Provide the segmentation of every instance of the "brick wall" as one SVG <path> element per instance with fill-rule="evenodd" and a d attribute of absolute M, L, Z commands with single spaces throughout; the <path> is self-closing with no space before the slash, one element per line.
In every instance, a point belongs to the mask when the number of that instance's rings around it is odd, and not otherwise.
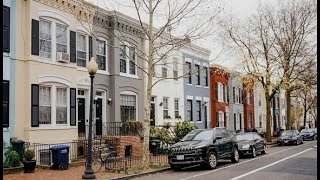
<path fill-rule="evenodd" d="M 117 147 L 117 153 L 118 157 L 124 157 L 125 155 L 125 146 L 132 146 L 131 151 L 131 155 L 134 156 L 142 156 L 143 154 L 143 140 L 141 140 L 140 136 L 121 136 L 120 139 L 120 143 Z"/>

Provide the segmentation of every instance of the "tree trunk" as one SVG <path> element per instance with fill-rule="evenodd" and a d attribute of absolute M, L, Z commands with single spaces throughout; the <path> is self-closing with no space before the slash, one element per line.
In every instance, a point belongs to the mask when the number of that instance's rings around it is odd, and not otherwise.
<path fill-rule="evenodd" d="M 271 110 L 271 106 L 272 108 L 271 103 L 272 99 L 269 98 L 268 92 L 266 92 L 266 99 L 265 97 L 266 101 L 266 123 L 267 121 L 266 125 L 267 141 L 268 142 L 272 142 L 271 129 L 271 117 L 272 119 Z"/>
<path fill-rule="evenodd" d="M 286 93 L 287 109 L 287 115 L 286 113 L 287 118 L 286 129 L 289 130 L 292 128 L 291 115 L 291 90 L 289 89 L 287 89 Z"/>
<path fill-rule="evenodd" d="M 151 102 L 152 82 L 152 75 L 153 55 L 153 15 L 152 0 L 149 0 L 149 25 L 148 29 L 149 31 L 148 52 L 148 64 L 147 83 L 145 107 L 144 122 L 144 136 L 143 149 L 142 166 L 145 167 L 148 165 L 149 161 L 149 153 L 150 155 L 149 148 L 150 127 L 150 110 Z"/>
<path fill-rule="evenodd" d="M 307 108 L 308 107 L 304 106 L 304 118 L 303 116 L 304 123 L 304 127 L 306 127 L 306 118 L 307 112 Z"/>

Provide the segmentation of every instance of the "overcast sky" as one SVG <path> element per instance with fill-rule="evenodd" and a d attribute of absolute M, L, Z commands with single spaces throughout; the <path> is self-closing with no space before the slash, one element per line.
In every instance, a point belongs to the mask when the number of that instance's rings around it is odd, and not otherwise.
<path fill-rule="evenodd" d="M 232 55 L 227 49 L 223 49 L 219 42 L 215 38 L 205 39 L 201 41 L 193 42 L 200 46 L 210 50 L 211 52 L 210 60 L 215 59 L 213 62 L 220 65 L 230 68 L 239 70 L 239 60 L 236 55 Z M 256 12 L 259 5 L 259 3 L 274 3 L 282 0 L 221 0 L 222 5 L 226 12 L 230 13 L 239 18 L 244 19 L 250 15 Z M 129 7 L 123 6 L 130 0 L 85 0 L 108 10 L 115 10 L 135 18 L 137 17 L 137 13 L 133 7 Z M 147 17 L 143 17 L 144 20 L 147 21 Z M 158 20 L 155 19 L 155 26 Z M 160 17 L 159 20 L 160 22 Z"/>

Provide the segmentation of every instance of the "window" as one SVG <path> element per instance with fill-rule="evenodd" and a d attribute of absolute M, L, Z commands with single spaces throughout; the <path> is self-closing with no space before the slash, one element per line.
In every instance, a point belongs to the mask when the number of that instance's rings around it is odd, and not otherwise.
<path fill-rule="evenodd" d="M 241 89 L 237 88 L 234 87 L 235 99 L 235 103 L 240 103 L 239 90 Z"/>
<path fill-rule="evenodd" d="M 187 84 L 192 84 L 192 77 L 191 70 L 192 72 L 191 63 L 190 62 L 186 62 L 187 66 L 187 71 L 188 75 Z"/>
<path fill-rule="evenodd" d="M 50 60 L 51 56 L 51 36 L 51 21 L 47 21 L 47 20 L 40 19 L 39 26 L 39 38 L 40 44 L 39 55 L 40 57 L 49 58 Z"/>
<path fill-rule="evenodd" d="M 238 114 L 234 113 L 234 130 L 237 130 L 237 122 L 238 124 L 237 119 L 237 115 Z"/>
<path fill-rule="evenodd" d="M 123 45 L 120 45 L 120 49 L 119 53 L 120 59 L 120 73 L 125 73 L 131 75 L 136 75 L 137 73 L 136 65 L 137 63 L 137 56 L 136 47 L 134 46 L 129 46 L 125 44 L 121 44 Z"/>
<path fill-rule="evenodd" d="M 86 36 L 82 34 L 78 33 L 77 34 L 77 45 L 76 43 L 77 47 L 77 65 L 81 67 L 86 67 L 87 52 L 86 41 Z"/>
<path fill-rule="evenodd" d="M 195 73 L 196 77 L 196 85 L 200 85 L 200 65 L 195 65 L 196 71 L 196 75 Z"/>
<path fill-rule="evenodd" d="M 9 53 L 10 51 L 10 7 L 4 6 L 3 4 L 3 52 Z"/>
<path fill-rule="evenodd" d="M 174 76 L 175 80 L 179 80 L 177 79 L 178 75 L 178 61 L 177 63 L 178 59 L 174 58 L 173 61 L 173 78 Z"/>
<path fill-rule="evenodd" d="M 135 47 L 129 47 L 129 55 L 130 59 L 129 68 L 129 73 L 133 75 L 137 74 L 136 73 L 136 66 L 135 68 L 136 64 L 136 56 Z"/>
<path fill-rule="evenodd" d="M 222 83 L 218 82 L 218 102 L 224 102 L 224 85 Z"/>
<path fill-rule="evenodd" d="M 208 124 L 208 120 L 207 117 L 208 119 L 207 114 L 207 108 L 209 107 L 205 106 L 204 109 L 204 120 L 206 124 L 205 123 L 205 127 L 206 129 Z"/>
<path fill-rule="evenodd" d="M 168 114 L 168 98 L 163 98 L 163 118 L 170 118 Z"/>
<path fill-rule="evenodd" d="M 197 115 L 197 121 L 201 121 L 201 101 L 196 101 L 196 105 Z"/>
<path fill-rule="evenodd" d="M 248 91 L 247 97 L 247 101 L 248 105 L 251 105 L 252 103 L 252 92 L 250 91 Z"/>
<path fill-rule="evenodd" d="M 241 130 L 242 128 L 242 114 L 239 114 L 239 126 Z"/>
<path fill-rule="evenodd" d="M 102 40 L 97 39 L 96 46 L 96 61 L 98 65 L 98 69 L 101 70 L 106 70 L 106 42 Z"/>
<path fill-rule="evenodd" d="M 206 67 L 204 67 L 204 86 L 208 86 L 208 68 Z"/>
<path fill-rule="evenodd" d="M 224 127 L 224 113 L 220 111 L 219 113 L 218 111 L 218 127 Z"/>
<path fill-rule="evenodd" d="M 174 99 L 174 104 L 175 118 L 180 118 L 179 111 L 179 99 Z"/>
<path fill-rule="evenodd" d="M 187 119 L 185 120 L 192 121 L 193 121 L 192 108 L 192 100 L 187 100 Z"/>
<path fill-rule="evenodd" d="M 258 99 L 258 103 L 260 107 L 261 105 L 261 94 L 259 94 Z"/>
<path fill-rule="evenodd" d="M 57 88 L 56 93 L 57 91 L 56 100 L 56 124 L 67 124 L 67 89 L 63 88 Z"/>
<path fill-rule="evenodd" d="M 167 68 L 166 67 L 162 67 L 162 77 L 165 78 L 167 77 Z"/>
<path fill-rule="evenodd" d="M 2 96 L 3 104 L 3 127 L 9 127 L 9 81 L 5 80 L 3 80 L 3 98 Z"/>
<path fill-rule="evenodd" d="M 126 46 L 124 45 L 120 45 L 120 72 L 125 73 L 126 73 L 126 68 L 127 70 L 126 65 L 126 58 L 127 60 L 126 55 Z"/>
<path fill-rule="evenodd" d="M 252 128 L 252 114 L 250 111 L 248 114 L 248 128 Z"/>
<path fill-rule="evenodd" d="M 259 127 L 262 128 L 262 115 L 259 115 Z"/>
<path fill-rule="evenodd" d="M 84 96 L 84 90 L 78 90 L 78 95 L 83 96 Z"/>
<path fill-rule="evenodd" d="M 67 52 L 68 47 L 67 30 L 67 26 L 62 25 L 58 24 L 56 24 L 56 52 L 68 53 Z"/>
<path fill-rule="evenodd" d="M 44 86 L 40 86 L 39 101 L 39 124 L 51 124 L 51 87 Z"/>
<path fill-rule="evenodd" d="M 121 121 L 124 122 L 134 120 L 136 120 L 136 96 L 134 95 L 129 95 L 121 94 L 120 97 L 120 103 L 121 117 Z"/>

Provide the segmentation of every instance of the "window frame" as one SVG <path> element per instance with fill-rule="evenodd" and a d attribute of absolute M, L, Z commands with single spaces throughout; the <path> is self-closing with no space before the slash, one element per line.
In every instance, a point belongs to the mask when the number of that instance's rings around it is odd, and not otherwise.
<path fill-rule="evenodd" d="M 165 119 L 169 119 L 170 115 L 169 114 L 169 98 L 167 97 L 163 97 L 163 118 Z M 167 115 L 165 117 L 165 111 Z"/>
<path fill-rule="evenodd" d="M 191 99 L 187 99 L 187 118 L 190 112 L 190 118 L 192 119 L 185 119 L 188 121 L 193 121 L 193 100 Z M 189 104 L 190 102 L 190 110 L 189 107 L 188 102 Z"/>
<path fill-rule="evenodd" d="M 162 78 L 167 78 L 168 76 L 168 72 L 167 67 L 162 67 Z"/>
<path fill-rule="evenodd" d="M 77 67 L 86 68 L 87 62 L 88 64 L 89 50 L 89 41 L 88 34 L 81 32 L 77 31 L 76 34 L 76 55 Z M 79 50 L 78 47 L 78 43 L 79 45 L 78 41 L 79 37 L 78 39 L 78 35 L 85 36 L 85 51 L 86 55 L 85 60 L 85 66 L 80 66 L 78 63 L 78 51 L 82 51 L 83 50 Z"/>
<path fill-rule="evenodd" d="M 119 45 L 119 51 L 118 56 L 119 54 L 119 72 L 121 76 L 124 76 L 129 77 L 138 78 L 138 70 L 137 66 L 138 58 L 137 48 L 139 48 L 135 45 L 133 45 L 127 42 L 125 42 Z M 135 74 L 131 74 L 130 71 L 130 63 L 133 62 L 134 62 L 135 66 Z M 126 72 L 121 72 L 121 60 L 125 60 L 125 66 Z M 121 59 L 121 54 L 122 48 L 121 50 L 120 46 L 124 46 L 125 47 L 125 51 L 124 55 L 125 59 Z M 132 61 L 130 55 L 130 50 L 132 46 L 134 49 L 134 61 Z"/>
<path fill-rule="evenodd" d="M 196 80 L 195 85 L 200 86 L 201 85 L 200 78 L 200 65 L 199 64 L 195 64 L 196 73 L 195 74 Z"/>
<path fill-rule="evenodd" d="M 178 59 L 177 58 L 173 58 L 173 76 L 174 80 L 178 80 Z"/>
<path fill-rule="evenodd" d="M 108 50 L 107 45 L 108 45 L 108 41 L 107 39 L 102 37 L 99 37 L 95 39 L 96 46 L 95 47 L 95 52 L 96 62 L 98 58 L 96 57 L 100 56 L 104 56 L 105 60 L 104 65 L 105 65 L 105 69 L 103 70 L 104 69 L 99 69 L 99 66 L 97 72 L 108 72 L 108 65 L 107 61 L 108 62 L 107 58 L 108 54 Z M 104 48 L 105 55 L 99 54 L 98 53 L 98 45 L 99 41 L 102 42 L 100 41 L 104 42 L 105 48 L 104 46 L 105 50 Z"/>
<path fill-rule="evenodd" d="M 192 63 L 187 61 L 186 63 L 187 65 L 187 73 L 188 71 L 187 84 L 193 85 L 192 84 Z"/>
<path fill-rule="evenodd" d="M 174 101 L 174 106 L 175 118 L 179 118 L 177 117 L 180 116 L 179 107 L 179 98 L 175 98 Z"/>
<path fill-rule="evenodd" d="M 7 91 L 8 95 L 7 100 L 4 96 L 2 97 L 3 107 L 5 103 L 7 106 L 7 111 L 6 113 L 7 119 L 3 119 L 2 121 L 3 121 L 3 128 L 9 128 L 10 126 L 10 81 L 8 80 L 3 80 L 3 84 L 6 83 L 7 83 L 8 88 Z M 4 116 L 4 114 L 3 110 L 5 109 L 4 106 L 2 110 L 3 114 Z M 4 124 L 5 122 L 5 120 L 7 124 Z M 3 86 L 4 88 L 4 85 Z M 4 90 L 3 91 L 4 93 Z"/>
<path fill-rule="evenodd" d="M 218 124 L 219 126 L 217 127 L 224 127 L 225 120 L 224 119 L 224 112 L 220 111 L 218 111 L 218 116 L 219 120 L 218 118 Z"/>
<path fill-rule="evenodd" d="M 207 87 L 208 87 L 208 68 L 207 67 L 203 67 L 204 69 L 204 77 L 203 75 L 204 79 L 204 86 Z"/>
<path fill-rule="evenodd" d="M 121 122 L 123 122 L 121 116 L 122 116 L 121 113 L 121 105 L 122 107 L 121 102 L 121 95 L 130 96 L 135 96 L 135 112 L 136 118 L 135 116 L 135 121 L 138 121 L 138 95 L 136 93 L 129 91 L 124 91 L 120 93 L 120 118 Z"/>
<path fill-rule="evenodd" d="M 201 113 L 201 100 L 196 100 L 196 106 L 197 118 L 197 122 L 202 122 Z"/>

